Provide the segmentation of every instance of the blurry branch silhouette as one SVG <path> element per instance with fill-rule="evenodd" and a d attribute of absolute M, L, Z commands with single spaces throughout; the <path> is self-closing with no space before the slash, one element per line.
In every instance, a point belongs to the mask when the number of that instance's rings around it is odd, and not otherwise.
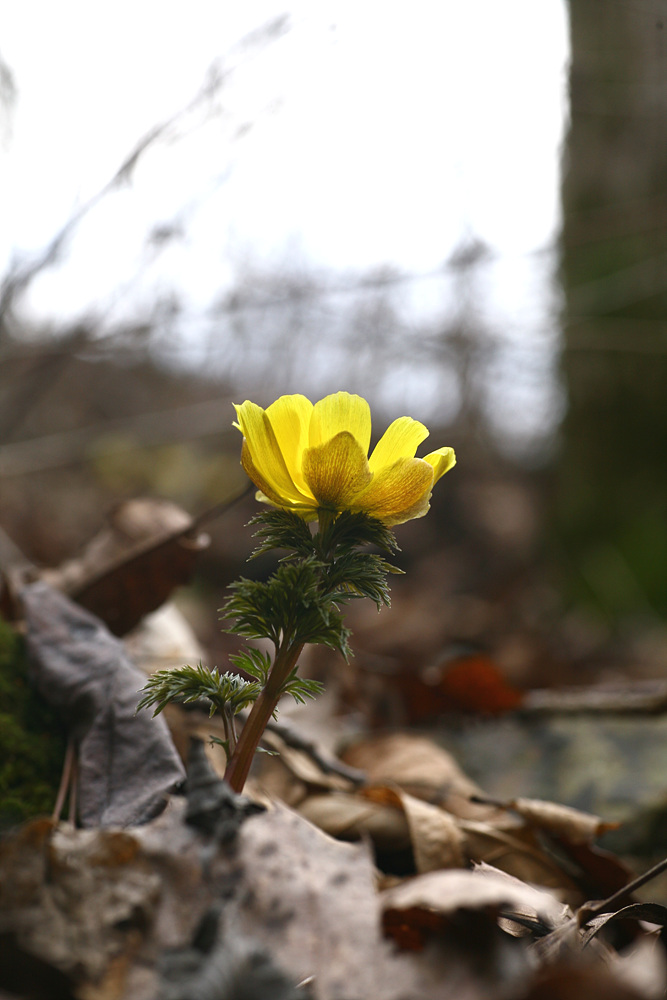
<path fill-rule="evenodd" d="M 471 233 L 440 267 L 419 273 L 384 266 L 362 274 L 334 275 L 291 265 L 266 269 L 238 266 L 235 285 L 206 310 L 190 310 L 174 291 L 150 293 L 139 306 L 149 266 L 168 248 L 186 236 L 197 208 L 210 194 L 199 187 L 171 218 L 147 222 L 140 265 L 113 294 L 113 299 L 71 328 L 35 331 L 57 335 L 66 349 L 55 353 L 49 343 L 21 373 L 21 383 L 6 382 L 0 417 L 0 436 L 14 435 L 35 403 L 59 375 L 73 353 L 134 361 L 149 356 L 174 367 L 195 367 L 187 352 L 197 356 L 198 369 L 244 384 L 244 391 L 290 391 L 298 385 L 308 392 L 330 392 L 332 378 L 340 379 L 350 391 L 373 391 L 393 404 L 410 379 L 440 408 L 439 418 L 465 423 L 474 434 L 483 436 L 490 423 L 488 397 L 498 389 L 498 373 L 504 366 L 506 383 L 551 381 L 558 348 L 571 352 L 664 353 L 663 328 L 656 324 L 639 337 L 631 330 L 609 338 L 591 336 L 583 326 L 580 340 L 575 327 L 600 300 L 619 308 L 655 294 L 664 288 L 664 254 L 646 258 L 623 269 L 571 285 L 569 308 L 569 332 L 566 344 L 558 344 L 558 317 L 549 329 L 522 328 L 520 345 L 513 329 L 499 329 L 480 310 L 499 258 Z M 247 134 L 256 122 L 233 122 L 223 103 L 225 86 L 238 68 L 290 29 L 289 18 L 281 16 L 242 40 L 237 51 L 213 63 L 195 96 L 140 138 L 100 190 L 81 205 L 41 251 L 31 259 L 16 260 L 0 284 L 0 362 L 22 352 L 19 301 L 38 275 L 63 261 L 85 219 L 118 190 L 134 185 L 138 169 L 153 150 L 178 143 L 217 115 L 227 115 L 229 143 Z M 619 226 L 647 225 L 645 216 L 634 202 L 593 214 L 601 236 Z M 27 451 L 16 463 L 37 461 L 43 442 L 24 442 Z M 55 456 L 80 447 L 70 438 L 65 443 L 52 441 Z M 584 213 L 574 241 L 586 238 L 592 215 Z M 555 243 L 533 252 L 555 262 L 559 246 Z M 14 91 L 10 73 L 6 89 L 0 61 L 0 98 Z M 118 303 L 130 301 L 132 318 L 119 320 Z M 418 315 L 422 293 L 436 305 Z"/>
<path fill-rule="evenodd" d="M 150 318 L 125 328 L 119 337 L 117 331 L 103 332 L 99 317 L 84 318 L 73 327 L 28 332 L 48 333 L 50 344 L 42 350 L 26 349 L 25 335 L 28 330 L 18 311 L 19 300 L 39 275 L 62 261 L 83 222 L 113 193 L 132 184 L 139 164 L 156 146 L 171 144 L 185 137 L 215 116 L 226 114 L 220 95 L 233 73 L 250 59 L 255 58 L 267 44 L 283 36 L 291 28 L 288 15 L 280 15 L 242 39 L 231 53 L 211 64 L 198 91 L 185 105 L 140 138 L 104 185 L 78 207 L 42 250 L 30 256 L 15 256 L 0 283 L 0 364 L 13 356 L 30 357 L 30 365 L 22 371 L 20 383 L 4 387 L 9 394 L 0 413 L 0 438 L 6 438 L 14 433 L 42 395 L 58 378 L 75 353 L 87 350 L 102 356 L 109 347 L 116 353 L 120 345 L 145 352 L 154 327 L 167 324 L 180 308 L 175 300 L 155 302 Z M 183 226 L 176 224 L 156 224 L 147 234 L 146 243 L 154 256 L 183 235 Z M 0 132 L 14 102 L 16 89 L 12 73 L 0 56 Z M 232 141 L 247 135 L 253 123 L 243 122 L 235 131 Z M 61 348 L 53 351 L 53 338 L 59 337 Z M 137 273 L 132 284 L 141 278 Z"/>
<path fill-rule="evenodd" d="M 69 363 L 73 351 L 82 346 L 83 340 L 87 338 L 87 332 L 80 333 L 75 330 L 68 340 L 68 350 L 61 350 L 57 352 L 46 351 L 37 353 L 32 360 L 29 368 L 20 381 L 14 388 L 10 403 L 0 413 L 0 440 L 9 438 L 22 423 L 38 399 L 58 379 L 59 375 Z M 0 338 L 0 358 L 6 362 L 8 358 L 2 341 Z M 0 314 L 0 331 L 2 318 Z"/>
<path fill-rule="evenodd" d="M 156 125 L 140 138 L 108 181 L 76 210 L 49 242 L 46 247 L 31 260 L 14 260 L 0 284 L 0 349 L 9 335 L 16 330 L 17 323 L 13 315 L 15 304 L 18 298 L 41 272 L 60 261 L 67 246 L 86 217 L 115 190 L 132 183 L 138 164 L 150 150 L 160 142 L 169 143 L 181 138 L 180 129 L 197 128 L 200 123 L 195 116 L 203 111 L 205 117 L 224 111 L 221 106 L 216 107 L 216 100 L 223 87 L 240 64 L 239 60 L 229 68 L 225 68 L 222 57 L 211 64 L 197 93 L 184 106 L 162 122 Z M 245 37 L 238 46 L 247 58 L 253 58 L 258 48 L 282 36 L 290 27 L 288 15 L 281 15 Z M 177 228 L 158 227 L 152 230 L 150 237 L 153 247 L 161 247 L 180 233 Z M 13 100 L 15 89 L 11 73 L 0 58 L 0 101 L 6 93 Z M 236 139 L 244 136 L 253 125 L 245 122 L 237 131 Z"/>

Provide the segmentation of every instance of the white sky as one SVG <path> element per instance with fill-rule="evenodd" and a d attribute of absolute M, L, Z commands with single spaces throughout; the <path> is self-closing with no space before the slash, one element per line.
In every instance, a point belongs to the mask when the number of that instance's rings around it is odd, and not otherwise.
<path fill-rule="evenodd" d="M 0 268 L 15 255 L 39 250 L 78 205 L 104 186 L 139 138 L 193 98 L 210 64 L 220 56 L 231 73 L 219 96 L 224 112 L 205 123 L 186 122 L 187 136 L 146 156 L 129 187 L 98 207 L 79 229 L 65 264 L 39 278 L 29 298 L 30 311 L 39 318 L 71 318 L 97 309 L 118 318 L 132 313 L 166 287 L 175 288 L 195 309 L 206 306 L 228 286 L 242 263 L 297 260 L 350 272 L 389 263 L 406 272 L 433 272 L 467 237 L 483 240 L 494 254 L 478 289 L 482 311 L 513 345 L 536 349 L 543 365 L 552 364 L 541 349 L 554 341 L 553 259 L 536 252 L 552 245 L 559 226 L 559 158 L 564 129 L 567 32 L 565 0 L 477 0 L 466 3 L 426 0 L 302 0 L 282 6 L 271 0 L 226 4 L 192 0 L 187 5 L 141 0 L 103 4 L 82 0 L 8 0 L 0 16 L 0 53 L 12 70 L 19 93 L 1 163 L 0 208 Z M 180 218 L 190 205 L 187 241 L 164 255 L 137 283 L 147 227 Z M 292 28 L 267 46 L 241 50 L 237 43 L 247 32 L 286 11 Z M 441 306 L 442 290 L 425 282 L 416 309 Z M 541 401 L 546 410 L 555 405 L 554 385 Z"/>

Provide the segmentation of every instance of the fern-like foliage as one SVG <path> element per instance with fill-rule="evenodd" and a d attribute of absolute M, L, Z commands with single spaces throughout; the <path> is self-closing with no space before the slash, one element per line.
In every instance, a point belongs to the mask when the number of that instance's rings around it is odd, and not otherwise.
<path fill-rule="evenodd" d="M 391 529 L 377 519 L 364 512 L 356 512 L 344 511 L 318 532 L 313 539 L 315 550 L 321 558 L 327 558 L 334 554 L 340 554 L 365 546 L 374 546 L 389 554 L 400 551 L 397 541 Z"/>
<path fill-rule="evenodd" d="M 306 700 L 315 698 L 324 691 L 324 687 L 320 682 L 313 679 L 299 678 L 296 667 L 289 675 L 283 685 L 281 691 L 283 695 L 291 695 L 297 703 L 305 704 Z"/>
<path fill-rule="evenodd" d="M 258 545 L 250 556 L 251 559 L 274 549 L 283 549 L 288 550 L 288 558 L 296 556 L 307 556 L 313 552 L 313 538 L 309 525 L 303 518 L 292 512 L 280 509 L 271 509 L 260 513 L 251 519 L 250 525 L 257 528 L 253 536 L 260 540 Z"/>
<path fill-rule="evenodd" d="M 201 663 L 194 667 L 188 665 L 178 668 L 158 671 L 149 677 L 143 689 L 144 693 L 136 709 L 154 706 L 153 716 L 159 715 L 170 702 L 185 703 L 203 701 L 209 703 L 209 716 L 213 715 L 216 710 L 226 714 L 234 715 L 255 701 L 261 690 L 260 681 L 248 681 L 238 675 L 227 672 L 222 674 L 215 670 L 210 670 Z"/>
<path fill-rule="evenodd" d="M 254 647 L 248 647 L 237 654 L 230 655 L 229 659 L 237 669 L 246 673 L 255 678 L 263 687 L 266 683 L 272 666 L 272 660 L 269 654 L 265 653 Z"/>
<path fill-rule="evenodd" d="M 317 533 L 299 514 L 274 508 L 258 515 L 251 520 L 258 543 L 253 556 L 275 549 L 283 553 L 274 573 L 265 582 L 242 578 L 230 586 L 230 595 L 220 613 L 229 631 L 252 641 L 269 641 L 275 646 L 275 659 L 252 644 L 229 659 L 239 673 L 211 671 L 201 664 L 157 672 L 146 683 L 138 708 L 153 706 L 155 716 L 170 702 L 206 701 L 211 715 L 217 710 L 222 716 L 226 739 L 215 738 L 224 748 L 232 767 L 243 737 L 237 742 L 234 719 L 238 712 L 257 701 L 261 692 L 272 686 L 271 699 L 288 694 L 301 704 L 323 691 L 320 682 L 298 677 L 297 661 L 304 644 L 322 644 L 349 657 L 349 634 L 339 609 L 353 598 L 369 597 L 379 607 L 389 604 L 388 573 L 402 572 L 384 558 L 399 550 L 393 532 L 381 522 L 364 513 L 346 512 L 322 516 Z"/>
<path fill-rule="evenodd" d="M 325 574 L 326 586 L 333 599 L 340 603 L 355 598 L 369 597 L 380 610 L 381 605 L 390 606 L 390 595 L 386 577 L 389 572 L 400 572 L 382 557 L 373 553 L 364 553 L 361 559 L 358 552 L 353 550 L 343 553 L 328 566 Z"/>
<path fill-rule="evenodd" d="M 386 576 L 400 571 L 380 555 L 366 551 L 370 545 L 390 554 L 399 550 L 392 531 L 381 522 L 364 513 L 342 512 L 314 534 L 304 519 L 291 511 L 269 510 L 259 514 L 251 520 L 260 543 L 253 556 L 277 548 L 286 552 L 274 574 L 265 582 L 243 579 L 231 585 L 232 594 L 221 611 L 230 631 L 249 639 L 268 639 L 276 646 L 287 643 L 320 643 L 349 656 L 348 631 L 342 622 L 339 606 L 353 598 L 369 597 L 379 608 L 390 603 Z"/>
<path fill-rule="evenodd" d="M 282 563 L 268 580 L 264 582 L 242 579 L 230 585 L 232 595 L 221 610 L 223 620 L 232 622 L 228 631 L 252 639 L 269 639 L 277 647 L 281 644 L 319 643 L 346 653 L 348 632 L 343 623 L 330 591 L 323 587 L 322 582 L 327 570 L 327 565 L 311 555 L 295 561 Z"/>

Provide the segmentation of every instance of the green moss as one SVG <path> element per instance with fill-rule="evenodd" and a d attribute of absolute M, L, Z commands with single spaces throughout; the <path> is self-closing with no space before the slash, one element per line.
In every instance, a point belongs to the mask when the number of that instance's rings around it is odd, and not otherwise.
<path fill-rule="evenodd" d="M 29 685 L 24 643 L 20 636 L 0 619 L 0 830 L 4 830 L 33 816 L 52 812 L 64 758 L 65 738 L 62 725 L 57 717 Z"/>

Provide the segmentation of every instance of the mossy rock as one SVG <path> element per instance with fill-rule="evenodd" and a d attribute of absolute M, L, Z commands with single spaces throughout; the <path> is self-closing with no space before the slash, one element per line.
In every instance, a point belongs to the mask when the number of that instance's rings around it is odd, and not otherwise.
<path fill-rule="evenodd" d="M 0 619 L 0 830 L 5 830 L 34 816 L 52 812 L 62 769 L 66 739 L 63 727 L 57 716 L 30 686 L 28 679 L 25 645 L 21 637 Z"/>

